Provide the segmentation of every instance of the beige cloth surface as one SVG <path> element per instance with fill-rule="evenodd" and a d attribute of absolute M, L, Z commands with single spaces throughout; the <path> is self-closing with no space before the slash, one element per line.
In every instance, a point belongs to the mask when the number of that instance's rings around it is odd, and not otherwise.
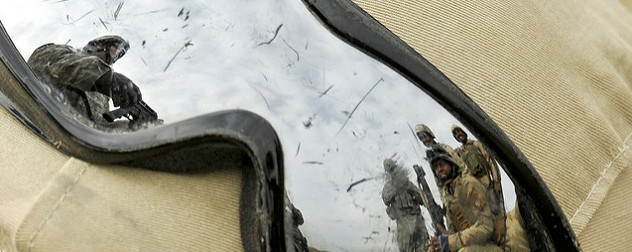
<path fill-rule="evenodd" d="M 0 112 L 0 136 L 3 144 L 0 153 L 0 189 L 0 251 L 136 251 L 243 251 L 239 228 L 239 205 L 241 186 L 241 168 L 218 163 L 213 172 L 194 175 L 180 175 L 116 166 L 93 165 L 62 154 L 34 134 L 2 108 Z"/>
<path fill-rule="evenodd" d="M 386 1 L 354 0 L 357 4 L 410 45 L 439 69 L 479 105 L 521 149 L 543 178 L 561 206 L 584 249 L 588 251 L 624 251 L 632 245 L 632 240 L 622 239 L 632 236 L 632 225 L 628 218 L 632 209 L 632 194 L 624 193 L 630 181 L 632 118 L 632 15 L 620 2 L 611 0 L 599 1 L 435 1 L 390 0 Z M 603 244 L 609 244 L 608 249 L 603 250 Z"/>

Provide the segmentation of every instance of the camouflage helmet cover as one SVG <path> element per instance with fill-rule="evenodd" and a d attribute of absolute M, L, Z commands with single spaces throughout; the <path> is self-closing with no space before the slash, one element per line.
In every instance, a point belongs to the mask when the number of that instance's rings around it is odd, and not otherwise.
<path fill-rule="evenodd" d="M 88 46 L 89 45 L 95 46 L 100 44 L 103 45 L 115 46 L 123 48 L 127 51 L 129 49 L 129 45 L 128 41 L 127 41 L 120 36 L 116 35 L 104 35 L 106 36 L 101 36 L 94 39 L 88 42 Z"/>
<path fill-rule="evenodd" d="M 417 124 L 415 127 L 415 133 L 420 134 L 418 133 L 424 132 L 428 134 L 434 139 L 435 137 L 434 133 L 431 131 L 429 127 L 424 124 Z"/>
<path fill-rule="evenodd" d="M 426 157 L 431 165 L 431 169 L 434 173 L 434 164 L 439 160 L 444 160 L 449 162 L 456 166 L 459 166 L 458 162 L 444 149 L 439 145 L 437 144 L 433 144 L 435 145 L 430 146 L 430 148 L 426 150 Z"/>
<path fill-rule="evenodd" d="M 446 153 L 440 153 L 430 157 L 431 170 L 436 179 L 438 179 L 439 186 L 443 186 L 444 184 L 458 176 L 458 174 L 461 169 L 454 159 L 453 158 L 453 157 Z M 447 178 L 439 178 L 437 174 L 437 167 L 439 167 L 435 165 L 439 160 L 443 160 L 449 163 L 452 167 L 451 171 Z"/>
<path fill-rule="evenodd" d="M 387 172 L 392 172 L 393 170 L 397 165 L 395 161 L 389 158 L 385 158 L 383 162 L 384 170 Z"/>
<path fill-rule="evenodd" d="M 441 154 L 432 155 L 434 156 L 430 157 L 430 163 L 433 167 L 432 167 L 434 171 L 434 164 L 438 161 L 441 160 L 443 160 L 447 161 L 453 164 L 458 166 L 456 162 L 453 158 L 453 157 L 448 154 L 440 153 Z"/>
<path fill-rule="evenodd" d="M 91 40 L 83 49 L 83 51 L 88 53 L 92 53 L 96 52 L 97 45 L 100 45 L 106 48 L 113 46 L 117 48 L 118 59 L 122 58 L 130 48 L 129 42 L 124 39 L 120 36 L 116 35 L 104 35 L 106 36 L 101 36 Z"/>

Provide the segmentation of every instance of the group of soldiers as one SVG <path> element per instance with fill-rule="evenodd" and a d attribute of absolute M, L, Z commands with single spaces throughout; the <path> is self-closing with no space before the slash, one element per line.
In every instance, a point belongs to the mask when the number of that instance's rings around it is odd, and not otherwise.
<path fill-rule="evenodd" d="M 438 223 L 433 223 L 436 231 L 433 237 L 429 236 L 419 206 L 424 205 L 421 190 L 408 179 L 409 171 L 391 159 L 384 159 L 384 168 L 388 175 L 388 179 L 382 191 L 382 198 L 387 207 L 387 215 L 397 223 L 397 242 L 400 251 L 442 251 L 530 251 L 528 239 L 517 207 L 509 213 L 505 213 L 499 170 L 491 157 L 480 142 L 468 139 L 468 135 L 461 127 L 454 125 L 451 129 L 452 135 L 462 145 L 455 149 L 445 144 L 436 142 L 435 134 L 424 123 L 415 126 L 415 134 L 427 148 L 425 157 L 429 163 L 439 190 L 443 205 L 442 211 L 445 215 L 448 230 L 444 229 L 443 219 Z"/>
<path fill-rule="evenodd" d="M 506 215 L 504 209 L 499 170 L 483 146 L 477 141 L 469 140 L 465 130 L 455 125 L 451 130 L 455 139 L 462 144 L 456 150 L 445 144 L 436 142 L 434 133 L 425 125 L 420 124 L 415 127 L 416 135 L 427 148 L 426 156 L 434 175 L 435 181 L 439 187 L 447 224 L 447 231 L 442 227 L 444 223 L 435 223 L 437 231 L 433 237 L 429 237 L 420 208 L 425 203 L 419 189 L 408 179 L 409 171 L 391 159 L 384 160 L 384 169 L 389 173 L 389 178 L 383 189 L 382 196 L 387 208 L 387 215 L 397 223 L 397 241 L 400 251 L 518 251 L 529 251 L 529 245 L 520 221 L 510 222 L 505 220 L 520 220 L 520 214 L 515 210 Z M 109 106 L 109 99 L 113 101 L 114 106 L 127 107 L 136 104 L 143 104 L 140 89 L 129 79 L 123 75 L 112 70 L 111 65 L 123 56 L 129 48 L 129 43 L 119 36 L 103 36 L 90 41 L 83 49 L 78 50 L 66 45 L 46 44 L 35 50 L 28 61 L 36 76 L 46 85 L 63 93 L 67 102 L 78 112 L 86 116 L 89 120 L 101 125 L 112 123 L 112 118 L 104 118 Z M 297 232 L 297 251 L 307 251 L 306 240 Z M 303 222 L 301 213 L 297 209 L 292 211 L 297 226 Z"/>

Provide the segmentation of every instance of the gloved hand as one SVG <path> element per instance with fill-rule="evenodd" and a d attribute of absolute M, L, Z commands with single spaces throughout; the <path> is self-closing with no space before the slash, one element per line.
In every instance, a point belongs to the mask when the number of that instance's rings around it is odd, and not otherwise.
<path fill-rule="evenodd" d="M 119 107 L 121 106 L 126 107 L 136 103 L 142 99 L 141 93 L 139 89 L 130 79 L 123 75 L 115 72 L 111 74 L 108 73 L 104 75 L 96 81 L 95 85 L 93 90 L 103 94 L 111 98 L 115 107 Z"/>
<path fill-rule="evenodd" d="M 119 106 L 126 107 L 136 103 L 142 99 L 142 95 L 138 86 L 133 83 L 130 79 L 123 75 L 115 72 L 112 77 L 111 88 L 110 86 L 111 96 L 114 106 L 119 107 Z"/>

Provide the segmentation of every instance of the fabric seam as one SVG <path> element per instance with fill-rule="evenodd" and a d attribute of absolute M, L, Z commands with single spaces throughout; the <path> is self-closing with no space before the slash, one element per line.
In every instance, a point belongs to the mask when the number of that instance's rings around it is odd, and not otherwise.
<path fill-rule="evenodd" d="M 28 251 L 30 251 L 34 245 L 34 241 L 47 222 L 51 219 L 55 211 L 63 204 L 65 200 L 67 195 L 71 192 L 78 181 L 85 171 L 86 167 L 85 166 L 76 174 L 72 183 L 68 186 L 66 188 L 61 196 L 47 215 L 46 218 L 41 221 L 34 233 L 30 238 L 27 243 Z M 73 162 L 74 158 L 71 157 L 65 164 L 63 169 L 71 163 Z"/>
<path fill-rule="evenodd" d="M 614 168 L 613 164 L 626 152 L 631 149 L 628 143 L 632 136 L 631 132 L 623 142 L 617 154 L 606 166 L 602 171 L 599 177 L 592 187 L 585 199 L 580 205 L 571 218 L 570 223 L 577 235 L 580 235 L 583 230 L 592 218 L 592 215 L 596 212 L 607 195 L 618 175 L 624 167 L 619 169 L 611 170 Z M 593 208 L 585 203 L 592 201 L 596 203 Z M 584 221 L 576 219 L 579 216 L 584 217 Z M 595 193 L 601 191 L 603 191 L 602 196 Z M 612 181 L 605 181 L 606 178 Z"/>

